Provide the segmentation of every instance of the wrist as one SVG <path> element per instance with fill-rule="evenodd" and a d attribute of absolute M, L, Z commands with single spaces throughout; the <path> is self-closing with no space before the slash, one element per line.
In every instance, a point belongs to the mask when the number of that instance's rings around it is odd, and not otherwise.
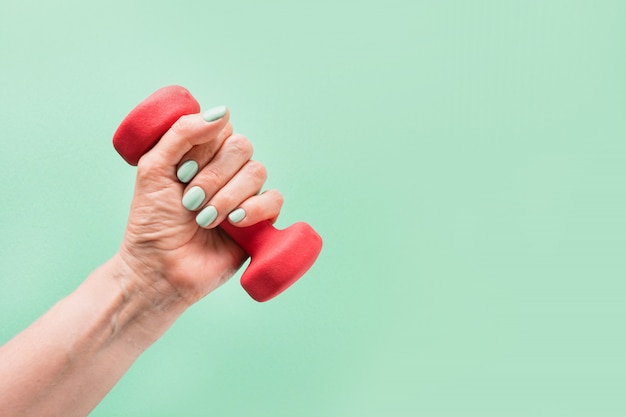
<path fill-rule="evenodd" d="M 184 297 L 165 280 L 159 277 L 158 273 L 147 268 L 143 270 L 136 265 L 132 265 L 126 261 L 121 253 L 118 253 L 101 267 L 104 273 L 96 274 L 94 286 L 97 290 L 110 294 L 113 300 L 111 304 L 111 336 L 122 336 L 137 349 L 142 351 L 159 338 L 190 305 Z"/>
<path fill-rule="evenodd" d="M 12 375 L 12 378 L 0 378 L 0 414 L 25 416 L 36 415 L 87 415 L 133 363 L 139 355 L 161 336 L 186 308 L 187 304 L 171 291 L 166 297 L 158 287 L 145 286 L 117 254 L 97 269 L 73 292 L 53 306 L 50 310 L 0 349 L 0 375 Z"/>

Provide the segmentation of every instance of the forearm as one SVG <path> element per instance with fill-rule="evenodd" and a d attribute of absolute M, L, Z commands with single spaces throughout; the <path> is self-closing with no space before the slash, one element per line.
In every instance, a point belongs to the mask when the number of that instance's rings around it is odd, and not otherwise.
<path fill-rule="evenodd" d="M 52 307 L 47 313 L 0 349 L 0 408 L 2 416 L 83 416 L 88 414 L 114 385 L 142 352 L 164 333 L 174 321 L 186 308 L 187 304 L 168 288 L 147 287 L 141 283 L 150 281 L 141 279 L 116 256 L 91 274 L 85 282 L 71 294 Z"/>

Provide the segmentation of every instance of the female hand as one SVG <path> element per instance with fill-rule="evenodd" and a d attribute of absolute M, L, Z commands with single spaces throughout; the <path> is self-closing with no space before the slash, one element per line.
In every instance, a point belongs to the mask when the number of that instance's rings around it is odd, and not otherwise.
<path fill-rule="evenodd" d="M 137 168 L 136 184 L 126 231 L 119 253 L 120 257 L 133 272 L 141 287 L 155 290 L 153 297 L 166 299 L 172 297 L 181 298 L 190 304 L 205 296 L 232 276 L 248 256 L 217 226 L 224 220 L 239 226 L 248 226 L 263 220 L 275 221 L 283 202 L 281 194 L 275 189 L 259 194 L 266 179 L 266 169 L 261 163 L 251 160 L 253 149 L 249 141 L 242 135 L 234 134 L 227 109 L 220 106 L 204 113 L 182 116 L 153 148 L 140 159 Z"/>
<path fill-rule="evenodd" d="M 202 114 L 183 116 L 139 162 L 135 189 L 125 236 L 117 254 L 97 269 L 74 291 L 56 304 L 33 324 L 0 348 L 0 375 L 12 375 L 12 378 L 0 378 L 0 408 L 3 416 L 39 416 L 46 415 L 85 416 L 93 409 L 145 349 L 158 339 L 189 306 L 228 279 L 245 259 L 246 254 L 216 226 L 235 210 L 231 220 L 241 227 L 276 218 L 282 205 L 282 196 L 274 190 L 258 195 L 266 178 L 265 168 L 260 163 L 250 160 L 253 148 L 245 137 L 233 134 L 227 110 L 222 108 Z"/>

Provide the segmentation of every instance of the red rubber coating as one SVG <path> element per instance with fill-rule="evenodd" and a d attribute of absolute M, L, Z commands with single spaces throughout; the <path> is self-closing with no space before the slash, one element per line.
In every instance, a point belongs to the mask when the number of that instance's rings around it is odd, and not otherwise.
<path fill-rule="evenodd" d="M 322 239 L 311 226 L 303 222 L 298 222 L 282 230 L 275 229 L 270 222 L 266 221 L 247 227 L 236 227 L 226 220 L 219 226 L 251 256 L 251 261 L 241 278 L 241 285 L 253 299 L 260 302 L 269 300 L 284 291 L 306 273 L 316 260 L 322 248 Z"/>
<path fill-rule="evenodd" d="M 226 220 L 219 226 L 251 256 L 251 262 L 241 278 L 241 284 L 252 298 L 260 302 L 266 301 L 280 294 L 306 273 L 316 260 L 322 248 L 322 239 L 311 226 L 303 222 L 296 223 L 283 230 L 275 229 L 267 220 L 248 227 L 236 227 Z M 114 147 L 129 164 L 136 165 L 143 154 L 149 151 L 165 133 L 181 116 L 200 112 L 200 105 L 185 88 L 178 86 L 169 86 L 158 90 L 133 109 L 122 122 L 115 133 L 113 139 Z"/>
<path fill-rule="evenodd" d="M 151 149 L 181 116 L 200 112 L 200 105 L 186 88 L 179 86 L 170 86 L 159 89 L 148 98 L 135 107 L 120 124 L 113 137 L 113 144 L 118 153 L 131 165 L 136 166 L 140 158 Z"/>

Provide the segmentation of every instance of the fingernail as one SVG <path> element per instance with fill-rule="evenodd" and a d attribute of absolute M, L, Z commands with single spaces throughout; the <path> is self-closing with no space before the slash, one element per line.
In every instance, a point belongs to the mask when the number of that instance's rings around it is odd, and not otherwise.
<path fill-rule="evenodd" d="M 223 117 L 227 111 L 227 107 L 225 106 L 218 106 L 208 110 L 203 113 L 203 117 L 205 121 L 210 122 L 217 120 Z"/>
<path fill-rule="evenodd" d="M 237 223 L 241 221 L 245 218 L 246 214 L 245 210 L 241 208 L 238 208 L 229 214 L 228 219 L 233 223 Z"/>
<path fill-rule="evenodd" d="M 177 172 L 177 176 L 180 181 L 184 183 L 188 183 L 198 172 L 198 163 L 193 160 L 188 160 L 182 164 L 179 168 Z"/>
<path fill-rule="evenodd" d="M 216 219 L 218 214 L 216 208 L 213 206 L 206 206 L 196 217 L 196 223 L 202 227 L 206 227 L 212 223 Z"/>
<path fill-rule="evenodd" d="M 202 188 L 198 187 L 199 186 L 194 186 L 183 196 L 182 203 L 185 208 L 191 211 L 193 211 L 200 207 L 205 198 L 205 194 Z"/>

